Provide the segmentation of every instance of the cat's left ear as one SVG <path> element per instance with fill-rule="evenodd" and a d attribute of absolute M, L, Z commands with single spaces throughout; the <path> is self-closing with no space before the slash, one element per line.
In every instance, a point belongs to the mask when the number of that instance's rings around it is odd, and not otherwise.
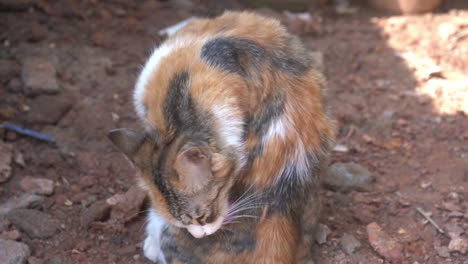
<path fill-rule="evenodd" d="M 145 141 L 145 134 L 129 129 L 124 128 L 122 129 L 117 129 L 113 130 L 108 133 L 108 137 L 118 149 L 124 153 L 130 160 L 134 161 L 136 155 L 141 147 Z"/>

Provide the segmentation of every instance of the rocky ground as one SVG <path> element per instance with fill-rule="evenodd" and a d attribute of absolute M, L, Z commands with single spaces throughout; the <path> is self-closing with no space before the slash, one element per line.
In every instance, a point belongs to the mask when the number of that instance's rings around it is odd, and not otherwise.
<path fill-rule="evenodd" d="M 131 91 L 139 70 L 152 48 L 164 39 L 157 34 L 161 29 L 193 15 L 212 15 L 223 7 L 242 8 L 232 1 L 195 1 L 197 6 L 188 1 L 96 1 L 0 0 L 0 124 L 13 124 L 54 137 L 55 143 L 41 140 L 0 127 L 0 263 L 58 264 L 63 263 L 148 263 L 142 255 L 145 198 L 137 188 L 131 167 L 106 139 L 106 131 L 118 127 L 139 128 L 131 103 Z M 308 15 L 285 14 L 265 8 L 256 11 L 276 17 L 302 38 L 328 77 L 330 101 L 335 111 L 339 132 L 323 194 L 324 211 L 317 236 L 316 263 L 468 263 L 468 75 L 468 5 L 462 1 L 448 1 L 437 13 L 407 16 L 385 15 L 361 5 L 350 12 L 336 12 L 329 6 L 311 10 Z"/>

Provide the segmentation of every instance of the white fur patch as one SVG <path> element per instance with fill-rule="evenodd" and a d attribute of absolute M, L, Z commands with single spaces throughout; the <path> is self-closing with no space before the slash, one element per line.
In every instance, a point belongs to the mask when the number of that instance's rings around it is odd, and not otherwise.
<path fill-rule="evenodd" d="M 225 105 L 216 105 L 212 108 L 212 112 L 216 119 L 218 130 L 219 135 L 223 141 L 225 147 L 230 147 L 234 148 L 239 155 L 238 157 L 239 167 L 240 168 L 244 165 L 245 161 L 244 146 L 242 137 L 244 132 L 244 121 L 240 117 L 241 115 L 239 110 L 235 107 L 226 103 Z"/>
<path fill-rule="evenodd" d="M 285 140 L 287 133 L 293 133 L 295 138 L 297 138 L 294 147 L 293 145 L 294 150 L 291 157 L 288 157 L 288 161 L 283 164 L 283 169 L 279 172 L 278 179 L 283 174 L 288 178 L 292 177 L 296 175 L 303 181 L 309 174 L 309 169 L 310 169 L 307 150 L 296 129 L 294 123 L 288 116 L 287 113 L 283 113 L 278 119 L 272 121 L 263 139 L 264 146 L 268 146 L 269 142 L 273 142 L 277 140 Z"/>
<path fill-rule="evenodd" d="M 147 236 L 144 242 L 144 253 L 145 257 L 154 262 L 159 261 L 159 263 L 164 264 L 166 263 L 163 252 L 162 252 L 160 247 L 161 245 L 161 236 L 163 228 L 167 225 L 166 221 L 161 218 L 154 210 L 150 210 L 148 217 L 148 223 L 146 227 Z"/>
<path fill-rule="evenodd" d="M 149 58 L 140 74 L 136 84 L 133 96 L 134 100 L 134 105 L 137 113 L 139 117 L 143 120 L 146 114 L 144 104 L 143 106 L 142 100 L 145 94 L 146 90 L 146 86 L 149 81 L 153 76 L 160 66 L 161 60 L 169 55 L 173 52 L 177 50 L 191 45 L 196 42 L 206 42 L 206 38 L 201 36 L 186 36 L 184 37 L 167 41 L 153 51 L 152 55 Z"/>

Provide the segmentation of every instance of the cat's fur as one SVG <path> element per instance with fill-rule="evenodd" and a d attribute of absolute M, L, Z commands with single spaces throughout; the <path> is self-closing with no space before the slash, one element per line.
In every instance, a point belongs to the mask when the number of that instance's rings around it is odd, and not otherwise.
<path fill-rule="evenodd" d="M 309 257 L 311 235 L 319 212 L 318 187 L 319 176 L 326 162 L 334 132 L 326 106 L 324 90 L 325 82 L 321 73 L 312 68 L 309 55 L 297 38 L 291 35 L 275 20 L 250 13 L 228 12 L 216 19 L 201 19 L 190 23 L 178 31 L 153 52 L 138 80 L 134 95 L 136 109 L 146 128 L 145 134 L 126 129 L 111 131 L 110 138 L 136 166 L 141 185 L 148 193 L 152 203 L 144 246 L 145 257 L 163 263 L 296 263 Z"/>

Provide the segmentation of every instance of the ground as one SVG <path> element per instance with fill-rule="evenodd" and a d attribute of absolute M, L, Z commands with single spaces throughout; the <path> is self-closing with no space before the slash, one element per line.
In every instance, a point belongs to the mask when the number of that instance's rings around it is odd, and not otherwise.
<path fill-rule="evenodd" d="M 196 6 L 190 6 L 188 1 L 161 2 L 157 1 L 44 1 L 18 1 L 17 11 L 1 7 L 0 18 L 0 117 L 1 123 L 15 124 L 54 137 L 57 143 L 49 143 L 0 128 L 0 238 L 19 241 L 30 248 L 29 263 L 149 263 L 142 255 L 141 242 L 144 237 L 144 198 L 133 188 L 135 181 L 133 169 L 106 139 L 106 132 L 119 126 L 141 129 L 132 106 L 131 93 L 137 74 L 153 47 L 163 40 L 157 31 L 193 15 L 211 15 L 224 6 L 240 8 L 231 1 L 202 1 Z M 280 19 L 295 33 L 300 35 L 307 47 L 317 55 L 319 64 L 327 75 L 329 100 L 336 116 L 338 129 L 337 146 L 331 157 L 332 162 L 351 162 L 365 166 L 377 179 L 362 188 L 347 190 L 323 189 L 322 231 L 331 230 L 326 240 L 316 247 L 317 263 L 467 263 L 468 203 L 468 59 L 468 5 L 462 1 L 448 1 L 439 11 L 429 14 L 404 16 L 388 15 L 359 4 L 356 12 L 338 14 L 329 7 L 310 10 L 310 17 L 301 19 L 268 9 L 256 10 Z M 7 203 L 25 192 L 38 192 L 36 203 L 26 202 L 24 206 L 33 209 L 7 212 L 9 207 L 20 207 L 17 202 Z M 345 249 L 352 243 L 342 237 L 346 233 L 361 243 L 354 251 Z M 421 208 L 443 231 L 443 235 L 418 212 Z M 397 252 L 393 254 L 383 252 L 386 246 L 393 246 Z M 385 233 L 377 243 L 372 234 L 380 231 Z M 22 11 L 21 3 L 37 2 Z"/>

